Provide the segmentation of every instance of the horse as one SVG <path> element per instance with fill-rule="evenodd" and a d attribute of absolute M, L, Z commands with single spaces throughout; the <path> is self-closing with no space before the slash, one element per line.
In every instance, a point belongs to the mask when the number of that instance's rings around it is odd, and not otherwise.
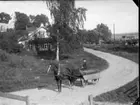
<path fill-rule="evenodd" d="M 62 80 L 67 80 L 65 79 L 69 80 L 69 85 L 72 87 L 74 83 L 78 78 L 81 79 L 81 83 L 84 87 L 83 82 L 84 81 L 85 83 L 85 80 L 83 76 L 79 70 L 74 68 L 72 65 L 68 64 L 61 64 L 59 65 L 54 63 L 50 63 L 48 68 L 47 73 L 51 70 L 53 71 L 54 77 L 57 83 L 58 91 L 59 92 L 61 92 L 62 82 Z"/>

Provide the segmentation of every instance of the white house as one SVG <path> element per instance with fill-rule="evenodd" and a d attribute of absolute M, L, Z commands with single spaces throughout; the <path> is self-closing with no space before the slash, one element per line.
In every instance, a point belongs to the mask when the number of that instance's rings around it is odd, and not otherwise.
<path fill-rule="evenodd" d="M 28 28 L 27 26 L 27 29 L 26 29 L 28 33 L 28 36 L 23 36 L 18 39 L 18 43 L 23 45 L 25 49 L 27 43 L 29 42 L 27 41 L 34 40 L 36 34 L 37 39 L 38 38 L 49 38 L 50 37 L 50 33 L 46 31 L 48 30 L 45 29 L 45 27 L 42 23 L 39 28 L 33 27 Z"/>
<path fill-rule="evenodd" d="M 50 33 L 46 31 L 48 30 L 45 29 L 45 27 L 42 23 L 40 26 L 40 27 L 33 30 L 29 32 L 28 37 L 29 35 L 29 39 L 34 39 L 35 34 L 38 38 L 49 38 L 50 37 Z M 27 28 L 27 32 L 29 29 L 30 28 Z"/>

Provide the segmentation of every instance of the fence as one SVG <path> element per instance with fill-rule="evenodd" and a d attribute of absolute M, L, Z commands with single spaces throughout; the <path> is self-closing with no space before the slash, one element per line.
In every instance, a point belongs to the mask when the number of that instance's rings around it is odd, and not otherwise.
<path fill-rule="evenodd" d="M 137 84 L 135 84 L 124 92 L 124 94 L 125 94 L 131 99 L 135 99 L 139 97 L 139 80 L 137 80 Z"/>
<path fill-rule="evenodd" d="M 124 94 L 126 94 L 129 98 L 134 99 L 135 102 L 137 98 L 138 100 L 139 96 L 139 82 L 137 79 L 137 84 L 134 85 L 125 91 Z M 83 102 L 80 104 L 78 105 L 98 105 L 97 102 L 96 103 L 93 99 L 93 96 L 91 95 L 88 96 L 88 101 Z M 138 103 L 137 105 L 139 105 Z"/>
<path fill-rule="evenodd" d="M 27 104 L 25 105 L 29 105 L 29 100 L 28 96 L 21 96 L 7 93 L 0 92 L 0 97 L 8 98 L 17 100 L 22 101 L 23 101 Z"/>

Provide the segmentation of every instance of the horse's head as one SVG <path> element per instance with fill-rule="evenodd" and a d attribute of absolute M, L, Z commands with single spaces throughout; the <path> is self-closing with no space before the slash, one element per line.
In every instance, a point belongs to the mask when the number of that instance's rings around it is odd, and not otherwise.
<path fill-rule="evenodd" d="M 48 68 L 47 73 L 48 73 L 52 70 L 56 70 L 57 69 L 57 65 L 53 63 L 50 63 Z"/>

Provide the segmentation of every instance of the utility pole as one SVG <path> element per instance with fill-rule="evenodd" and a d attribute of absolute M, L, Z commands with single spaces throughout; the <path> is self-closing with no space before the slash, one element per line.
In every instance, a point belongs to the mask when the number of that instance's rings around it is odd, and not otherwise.
<path fill-rule="evenodd" d="M 114 38 L 114 44 L 115 42 L 115 24 L 113 24 L 113 28 Z"/>
<path fill-rule="evenodd" d="M 115 46 L 115 24 L 113 22 L 113 29 L 114 41 L 114 48 Z"/>

